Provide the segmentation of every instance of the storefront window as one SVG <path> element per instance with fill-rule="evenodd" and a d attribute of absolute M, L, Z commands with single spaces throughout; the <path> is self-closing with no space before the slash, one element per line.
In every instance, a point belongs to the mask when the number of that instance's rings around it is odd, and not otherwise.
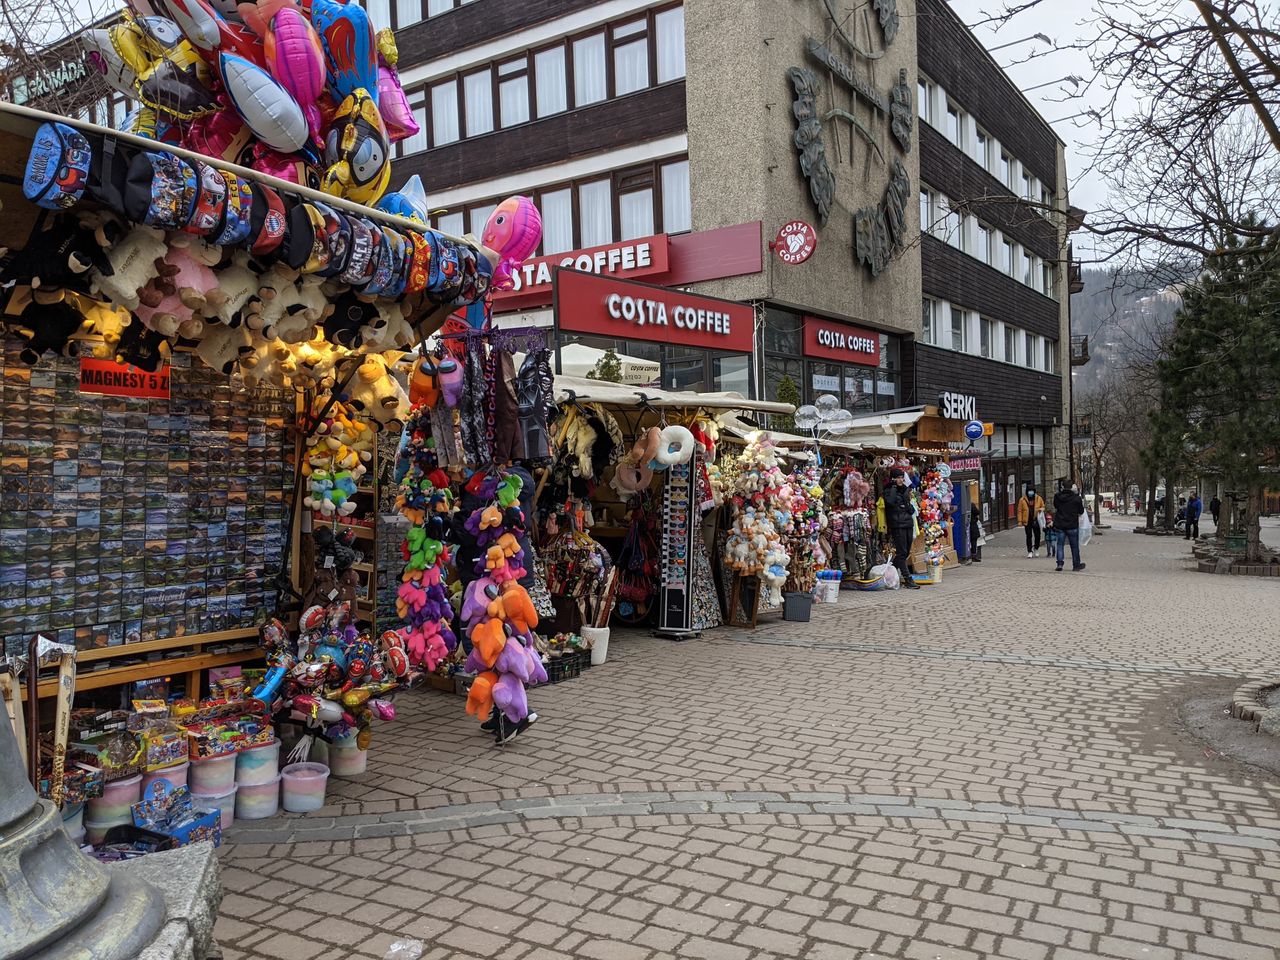
<path fill-rule="evenodd" d="M 783 353 L 797 358 L 802 352 L 802 319 L 797 315 L 781 310 L 766 308 L 765 313 L 764 340 L 764 348 L 767 353 Z"/>
<path fill-rule="evenodd" d="M 843 376 L 844 386 L 844 407 L 851 412 L 856 413 L 872 412 L 875 408 L 876 370 L 865 367 L 845 367 Z"/>
<path fill-rule="evenodd" d="M 803 397 L 804 374 L 803 370 L 804 364 L 801 359 L 778 356 L 767 356 L 765 360 L 764 374 L 765 382 L 765 398 L 772 400 L 778 400 L 778 387 L 784 378 L 788 378 L 799 394 Z"/>
<path fill-rule="evenodd" d="M 808 365 L 809 369 L 809 390 L 808 394 L 810 403 L 814 401 L 817 397 L 823 394 L 841 394 L 843 368 L 838 364 L 810 361 Z"/>
<path fill-rule="evenodd" d="M 749 355 L 712 356 L 712 369 L 713 387 L 715 391 L 734 391 L 746 396 L 751 395 L 751 359 Z"/>

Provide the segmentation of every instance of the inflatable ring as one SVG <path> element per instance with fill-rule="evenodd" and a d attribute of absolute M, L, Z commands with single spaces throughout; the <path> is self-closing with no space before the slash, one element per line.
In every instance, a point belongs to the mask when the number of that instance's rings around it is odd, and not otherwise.
<path fill-rule="evenodd" d="M 680 425 L 671 425 L 664 428 L 660 433 L 660 440 L 655 459 L 664 466 L 669 466 L 687 463 L 692 458 L 695 448 L 695 441 L 691 431 Z"/>

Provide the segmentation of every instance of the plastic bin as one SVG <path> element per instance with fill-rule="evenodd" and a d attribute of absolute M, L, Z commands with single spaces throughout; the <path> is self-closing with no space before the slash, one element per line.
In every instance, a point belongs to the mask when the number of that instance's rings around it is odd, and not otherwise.
<path fill-rule="evenodd" d="M 237 761 L 236 754 L 232 753 L 203 759 L 192 759 L 188 780 L 191 793 L 209 795 L 222 793 L 235 785 Z"/>
<path fill-rule="evenodd" d="M 786 592 L 784 596 L 783 620 L 794 622 L 809 622 L 810 620 L 813 598 L 811 594 L 800 592 Z M 838 593 L 838 582 L 835 585 Z"/>
<path fill-rule="evenodd" d="M 327 759 L 330 772 L 337 777 L 349 777 L 365 774 L 367 767 L 368 751 L 357 746 L 354 739 L 328 745 Z"/>
<path fill-rule="evenodd" d="M 103 822 L 99 822 L 87 819 L 84 821 L 83 828 L 85 842 L 95 846 L 102 843 L 108 831 L 114 827 L 132 825 L 132 819 L 131 815 L 122 819 Z"/>
<path fill-rule="evenodd" d="M 63 827 L 69 833 L 82 832 L 84 816 L 85 804 L 81 802 L 64 806 L 62 813 Z"/>
<path fill-rule="evenodd" d="M 604 664 L 607 659 L 610 636 L 610 628 L 597 628 L 583 626 L 580 631 L 584 639 L 592 643 L 589 656 L 584 663 L 584 666 L 588 664 L 592 666 Z"/>
<path fill-rule="evenodd" d="M 188 761 L 177 765 L 147 772 L 142 775 L 142 790 L 144 795 L 151 784 L 157 780 L 166 779 L 174 789 L 188 784 L 188 777 L 190 762 Z"/>
<path fill-rule="evenodd" d="M 219 810 L 221 815 L 220 825 L 222 830 L 228 829 L 234 821 L 237 787 L 233 782 L 229 789 L 219 793 L 210 794 L 192 793 L 193 805 Z"/>
<path fill-rule="evenodd" d="M 243 750 L 236 754 L 235 781 L 240 787 L 260 785 L 273 781 L 278 777 L 280 742 L 277 738 L 268 743 Z"/>
<path fill-rule="evenodd" d="M 254 784 L 238 784 L 235 796 L 235 819 L 255 820 L 273 816 L 278 812 L 280 795 L 280 775 L 276 774 L 269 782 Z"/>
<path fill-rule="evenodd" d="M 105 783 L 102 797 L 88 800 L 85 813 L 85 821 L 91 821 L 97 824 L 112 825 L 132 822 L 132 804 L 140 801 L 142 796 L 142 774 L 136 774 L 130 777 Z"/>
<path fill-rule="evenodd" d="M 287 765 L 281 772 L 283 806 L 286 811 L 300 813 L 314 811 L 324 806 L 327 780 L 330 773 L 330 768 L 318 763 L 301 762 Z"/>

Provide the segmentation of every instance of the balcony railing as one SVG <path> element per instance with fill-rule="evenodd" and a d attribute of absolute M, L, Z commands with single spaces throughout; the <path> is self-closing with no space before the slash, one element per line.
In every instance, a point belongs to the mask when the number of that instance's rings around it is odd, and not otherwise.
<path fill-rule="evenodd" d="M 1089 347 L 1089 339 L 1087 335 L 1075 335 L 1071 337 L 1071 366 L 1081 366 L 1087 364 L 1090 358 Z"/>
<path fill-rule="evenodd" d="M 1082 266 L 1079 261 L 1071 260 L 1068 265 L 1069 293 L 1074 294 L 1082 292 L 1085 288 L 1082 275 Z"/>

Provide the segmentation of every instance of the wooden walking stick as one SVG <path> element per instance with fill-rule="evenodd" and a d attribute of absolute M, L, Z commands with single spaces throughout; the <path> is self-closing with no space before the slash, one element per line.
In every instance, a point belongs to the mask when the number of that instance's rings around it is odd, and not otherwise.
<path fill-rule="evenodd" d="M 59 647 L 57 707 L 53 740 L 52 768 L 49 799 L 60 808 L 62 804 L 65 788 L 66 755 L 69 737 L 70 716 L 74 695 L 76 668 L 74 648 Z"/>
<path fill-rule="evenodd" d="M 28 747 L 26 737 L 26 726 L 23 706 L 21 685 L 14 665 L 6 665 L 0 671 L 0 693 L 3 697 L 10 722 L 12 726 L 22 761 L 26 765 Z"/>

